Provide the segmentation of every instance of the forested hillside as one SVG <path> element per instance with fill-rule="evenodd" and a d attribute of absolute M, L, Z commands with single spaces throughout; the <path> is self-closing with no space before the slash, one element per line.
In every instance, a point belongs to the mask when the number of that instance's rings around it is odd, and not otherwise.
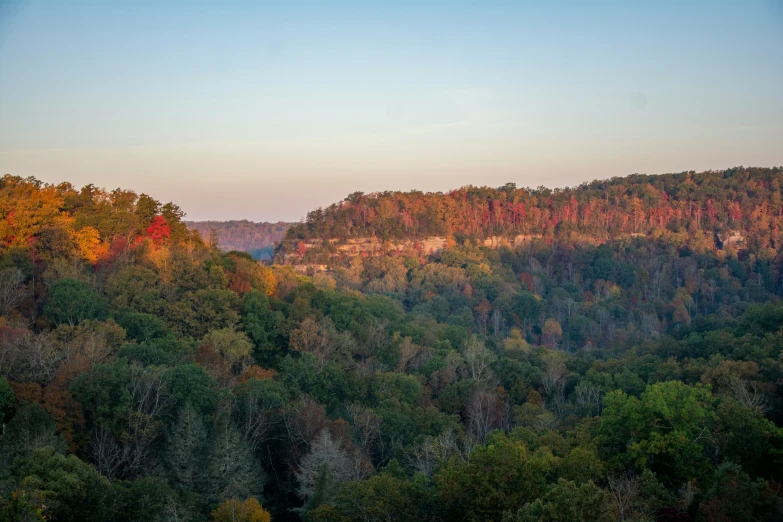
<path fill-rule="evenodd" d="M 270 260 L 275 246 L 283 237 L 292 223 L 281 222 L 275 223 L 262 222 L 258 223 L 244 220 L 236 221 L 202 221 L 196 222 L 186 221 L 186 225 L 191 229 L 199 232 L 206 241 L 216 240 L 219 248 L 228 251 L 234 250 L 246 252 L 256 259 Z"/>
<path fill-rule="evenodd" d="M 179 207 L 128 191 L 50 185 L 6 175 L 0 187 L 0 520 L 428 521 L 774 521 L 783 518 L 783 238 L 782 169 L 737 169 L 721 172 L 628 177 L 566 190 L 465 188 L 448 194 L 396 193 L 354 195 L 292 227 L 277 252 L 278 261 L 325 264 L 326 270 L 300 276 L 291 266 L 258 264 L 245 252 L 223 252 L 184 225 Z M 412 245 L 350 255 L 339 249 L 348 240 L 374 237 L 383 242 L 410 241 Z M 444 248 L 430 253 L 416 243 L 432 236 L 444 237 Z M 493 236 L 515 239 L 483 246 Z"/>
<path fill-rule="evenodd" d="M 308 213 L 306 222 L 290 228 L 279 252 L 305 254 L 299 243 L 314 239 L 340 242 L 350 238 L 376 237 L 384 240 L 422 238 L 441 236 L 458 243 L 495 236 L 506 237 L 524 236 L 571 241 L 606 241 L 622 235 L 645 235 L 698 249 L 709 249 L 726 241 L 743 241 L 753 251 L 779 247 L 783 237 L 783 200 L 780 195 L 783 184 L 783 168 L 737 168 L 724 171 L 659 175 L 637 175 L 593 182 L 567 189 L 519 189 L 513 183 L 497 188 L 467 186 L 449 193 L 389 192 L 367 194 L 353 193 L 340 203 Z"/>

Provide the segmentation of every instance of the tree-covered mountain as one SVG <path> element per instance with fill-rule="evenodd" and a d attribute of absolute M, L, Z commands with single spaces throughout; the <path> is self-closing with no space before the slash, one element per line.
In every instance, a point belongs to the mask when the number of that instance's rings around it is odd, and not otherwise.
<path fill-rule="evenodd" d="M 285 222 L 272 223 L 264 222 L 257 223 L 245 220 L 234 220 L 230 221 L 186 221 L 186 225 L 191 229 L 198 231 L 205 240 L 216 240 L 219 248 L 228 251 L 235 250 L 249 253 L 256 259 L 270 260 L 275 246 L 284 236 L 286 232 L 293 224 Z"/>
<path fill-rule="evenodd" d="M 395 193 L 353 196 L 291 228 L 277 254 L 289 264 L 324 264 L 307 277 L 282 264 L 262 265 L 243 252 L 223 252 L 184 225 L 180 208 L 132 192 L 56 186 L 6 175 L 0 185 L 0 520 L 103 520 L 510 521 L 709 521 L 780 520 L 783 515 L 783 246 L 780 241 L 782 170 L 741 168 L 718 173 L 634 176 L 562 191 L 470 188 L 447 194 Z M 383 247 L 356 252 L 342 247 L 374 236 Z M 422 249 L 422 240 L 443 236 L 442 249 Z"/>
<path fill-rule="evenodd" d="M 508 237 L 533 234 L 551 241 L 555 239 L 605 241 L 623 235 L 665 236 L 676 242 L 700 249 L 709 248 L 736 233 L 754 250 L 778 247 L 783 239 L 783 200 L 780 195 L 783 184 L 783 168 L 739 168 L 722 171 L 694 172 L 660 175 L 636 175 L 586 183 L 577 187 L 561 189 L 519 189 L 513 183 L 497 188 L 466 186 L 448 193 L 386 192 L 369 194 L 353 193 L 341 202 L 309 212 L 305 222 L 290 227 L 279 250 L 285 253 L 294 252 L 300 241 L 376 237 L 384 240 L 422 238 L 440 236 L 453 239 L 458 243 L 495 236 Z"/>

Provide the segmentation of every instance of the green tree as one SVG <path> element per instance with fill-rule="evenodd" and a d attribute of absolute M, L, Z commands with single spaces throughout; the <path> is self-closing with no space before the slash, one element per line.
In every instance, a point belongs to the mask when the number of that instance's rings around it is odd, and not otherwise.
<path fill-rule="evenodd" d="M 511 304 L 512 322 L 518 322 L 527 329 L 536 321 L 538 317 L 543 311 L 544 307 L 540 300 L 533 294 L 523 290 L 514 296 Z"/>
<path fill-rule="evenodd" d="M 707 476 L 711 467 L 708 452 L 713 443 L 712 434 L 716 419 L 715 402 L 708 387 L 700 385 L 690 386 L 678 381 L 669 381 L 648 386 L 638 399 L 619 391 L 608 393 L 605 398 L 606 406 L 601 420 L 600 437 L 604 450 L 618 463 L 633 463 L 640 469 L 648 467 L 661 477 L 666 477 L 670 483 L 678 485 L 691 479 Z"/>
<path fill-rule="evenodd" d="M 85 408 L 89 422 L 95 427 L 106 429 L 117 435 L 123 432 L 126 428 L 131 408 L 133 398 L 128 386 L 129 365 L 127 360 L 119 359 L 113 363 L 95 365 L 90 373 L 81 374 L 75 378 L 70 388 L 75 397 Z"/>
<path fill-rule="evenodd" d="M 170 418 L 174 419 L 183 406 L 188 403 L 201 415 L 205 423 L 210 422 L 218 397 L 216 380 L 205 370 L 194 364 L 184 364 L 175 367 L 167 372 L 167 380 L 170 397 L 168 407 Z"/>
<path fill-rule="evenodd" d="M 232 291 L 220 288 L 202 288 L 193 292 L 189 291 L 183 294 L 179 300 L 163 309 L 166 319 L 173 329 L 196 338 L 202 338 L 208 331 L 229 327 L 233 327 L 239 323 L 238 305 L 239 301 L 237 295 Z"/>
<path fill-rule="evenodd" d="M 47 301 L 44 307 L 44 313 L 55 325 L 66 324 L 73 326 L 86 319 L 104 320 L 108 316 L 109 308 L 107 300 L 100 294 L 81 281 L 66 278 L 59 281 L 50 287 Z"/>
<path fill-rule="evenodd" d="M 510 439 L 504 434 L 497 432 L 491 435 L 487 443 L 474 449 L 466 463 L 453 458 L 434 478 L 450 519 L 470 521 L 500 520 L 505 512 L 518 510 L 526 503 L 534 500 L 544 493 L 548 476 L 552 471 L 555 461 L 551 453 L 541 450 L 533 453 L 521 442 Z"/>
<path fill-rule="evenodd" d="M 11 472 L 19 479 L 19 489 L 31 503 L 39 507 L 46 516 L 58 521 L 109 520 L 113 518 L 109 510 L 110 483 L 91 466 L 83 462 L 73 455 L 65 455 L 58 453 L 52 447 L 44 447 L 35 450 L 29 457 L 16 459 Z"/>
<path fill-rule="evenodd" d="M 0 503 L 0 522 L 45 522 L 46 520 L 43 515 L 42 509 L 32 504 L 23 492 L 16 490 L 11 492 L 5 502 Z"/>
<path fill-rule="evenodd" d="M 156 476 L 139 478 L 132 481 L 116 481 L 112 482 L 111 498 L 113 502 L 112 509 L 112 522 L 159 521 L 170 520 L 195 519 L 194 513 L 189 512 L 163 477 Z"/>
<path fill-rule="evenodd" d="M 255 290 L 245 294 L 242 307 L 242 323 L 245 331 L 254 345 L 254 357 L 257 363 L 262 366 L 268 366 L 270 362 L 274 360 L 275 352 L 279 347 L 277 343 L 280 333 L 280 327 L 283 320 L 283 313 L 270 310 L 268 299 L 265 293 Z"/>
<path fill-rule="evenodd" d="M 141 222 L 142 227 L 145 228 L 151 223 L 155 216 L 159 213 L 161 205 L 160 202 L 147 195 L 142 193 L 136 202 L 135 211 Z"/>
<path fill-rule="evenodd" d="M 599 522 L 602 518 L 604 492 L 591 481 L 579 485 L 561 478 L 557 483 L 550 486 L 545 495 L 527 504 L 513 515 L 507 513 L 503 518 L 503 522 L 569 522 L 573 521 L 592 522 Z"/>
<path fill-rule="evenodd" d="M 714 475 L 711 487 L 706 493 L 705 500 L 700 505 L 700 511 L 709 521 L 740 520 L 768 521 L 779 520 L 779 504 L 781 499 L 774 494 L 767 483 L 761 478 L 753 480 L 736 464 L 726 462 L 719 466 Z"/>
<path fill-rule="evenodd" d="M 47 446 L 60 453 L 65 453 L 66 447 L 65 440 L 58 434 L 56 425 L 44 408 L 37 404 L 27 404 L 23 405 L 5 427 L 3 435 L 0 441 L 0 454 L 5 465 L 11 465 L 16 458 L 25 458 L 30 456 L 36 449 Z"/>
<path fill-rule="evenodd" d="M 412 522 L 421 520 L 416 498 L 411 494 L 407 481 L 383 473 L 359 482 L 347 482 L 342 485 L 339 493 L 334 500 L 333 506 L 325 505 L 308 513 L 308 519 L 315 521 L 323 521 L 342 520 L 354 522 L 383 522 L 391 520 L 408 521 Z"/>
<path fill-rule="evenodd" d="M 136 312 L 131 310 L 127 310 L 117 315 L 117 321 L 126 331 L 129 339 L 134 339 L 139 342 L 143 342 L 164 337 L 168 330 L 165 322 L 159 317 L 153 314 Z"/>
<path fill-rule="evenodd" d="M 726 397 L 721 399 L 717 412 L 719 427 L 714 435 L 714 439 L 725 459 L 740 463 L 745 471 L 754 476 L 774 478 L 783 466 L 783 429 L 778 427 L 757 410 L 746 407 L 732 398 Z"/>

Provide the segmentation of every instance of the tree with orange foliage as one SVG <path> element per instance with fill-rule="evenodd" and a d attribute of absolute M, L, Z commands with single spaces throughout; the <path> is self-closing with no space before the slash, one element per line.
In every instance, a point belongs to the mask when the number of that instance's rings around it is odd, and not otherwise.
<path fill-rule="evenodd" d="M 480 333 L 485 333 L 486 331 L 487 320 L 492 309 L 490 302 L 485 298 L 474 307 L 479 316 L 479 329 Z"/>
<path fill-rule="evenodd" d="M 271 514 L 263 508 L 256 498 L 250 497 L 243 502 L 236 498 L 227 500 L 221 504 L 211 514 L 213 522 L 271 522 Z"/>
<path fill-rule="evenodd" d="M 229 288 L 241 296 L 253 290 L 258 290 L 263 292 L 268 296 L 275 294 L 277 283 L 274 274 L 270 268 L 252 259 L 249 255 L 236 253 L 231 253 L 227 255 L 229 262 L 225 268 L 231 273 L 230 277 Z"/>
<path fill-rule="evenodd" d="M 261 367 L 257 365 L 253 365 L 248 368 L 240 375 L 239 380 L 240 383 L 247 383 L 251 379 L 261 380 L 268 379 L 273 379 L 277 372 L 273 369 L 266 369 Z"/>
<path fill-rule="evenodd" d="M 53 186 L 44 184 L 33 178 L 25 179 L 17 176 L 5 175 L 0 180 L 0 239 L 7 245 L 23 246 L 27 244 L 28 240 L 37 234 L 46 226 L 57 226 L 61 228 L 68 228 L 74 219 L 61 210 L 64 205 L 62 193 Z"/>

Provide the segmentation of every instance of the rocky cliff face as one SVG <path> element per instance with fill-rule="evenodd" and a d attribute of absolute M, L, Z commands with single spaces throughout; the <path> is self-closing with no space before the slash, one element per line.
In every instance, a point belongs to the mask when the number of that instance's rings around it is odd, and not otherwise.
<path fill-rule="evenodd" d="M 326 271 L 329 265 L 338 262 L 349 262 L 352 258 L 384 255 L 392 253 L 423 256 L 432 255 L 454 244 L 454 239 L 441 236 L 433 236 L 425 238 L 404 240 L 383 240 L 376 237 L 342 239 L 313 239 L 306 241 L 292 242 L 284 255 L 277 258 L 278 262 L 293 266 L 296 271 L 304 273 Z M 491 248 L 518 248 L 534 240 L 543 238 L 542 234 L 528 234 L 512 236 L 490 236 L 480 241 L 480 246 Z M 739 232 L 731 231 L 723 234 L 716 234 L 714 248 L 718 250 L 731 250 L 742 249 L 746 238 Z M 578 239 L 580 243 L 597 245 L 606 241 L 585 236 Z M 647 237 L 643 233 L 629 233 L 612 239 Z"/>
<path fill-rule="evenodd" d="M 406 240 L 390 240 L 384 241 L 376 237 L 347 239 L 343 240 L 333 239 L 324 240 L 316 239 L 294 243 L 285 255 L 277 261 L 292 265 L 298 272 L 319 271 L 325 271 L 328 264 L 336 260 L 347 261 L 355 257 L 365 257 L 382 255 L 393 253 L 427 256 L 434 254 L 454 244 L 453 239 L 441 236 L 434 236 L 425 238 Z M 508 247 L 513 248 L 519 247 L 534 239 L 543 237 L 539 235 L 518 235 L 514 237 L 493 236 L 482 240 L 481 246 L 492 248 Z"/>
<path fill-rule="evenodd" d="M 444 237 L 433 237 L 421 239 L 400 241 L 398 240 L 384 241 L 374 237 L 368 238 L 356 238 L 344 240 L 330 239 L 326 240 L 316 239 L 298 243 L 292 252 L 285 254 L 283 258 L 283 263 L 292 265 L 299 271 L 304 271 L 311 268 L 317 271 L 325 270 L 326 265 L 322 263 L 306 263 L 307 253 L 312 250 L 318 251 L 318 257 L 320 261 L 330 260 L 336 258 L 348 259 L 359 256 L 373 256 L 396 252 L 401 253 L 409 252 L 427 256 L 437 252 L 446 247 L 448 240 Z"/>
<path fill-rule="evenodd" d="M 392 240 L 384 241 L 376 237 L 345 239 L 347 240 L 327 239 L 328 246 L 324 247 L 324 240 L 314 239 L 300 243 L 297 247 L 295 252 L 291 252 L 285 255 L 285 262 L 294 261 L 302 257 L 304 252 L 310 249 L 314 249 L 332 251 L 332 254 L 344 254 L 349 256 L 366 255 L 375 255 L 396 252 L 414 251 L 425 255 L 429 255 L 440 251 L 448 245 L 449 239 L 441 236 L 434 236 L 426 238 L 407 240 Z M 543 237 L 540 235 L 518 235 L 514 237 L 492 236 L 483 240 L 481 246 L 493 248 L 508 247 L 518 247 L 534 239 Z"/>

